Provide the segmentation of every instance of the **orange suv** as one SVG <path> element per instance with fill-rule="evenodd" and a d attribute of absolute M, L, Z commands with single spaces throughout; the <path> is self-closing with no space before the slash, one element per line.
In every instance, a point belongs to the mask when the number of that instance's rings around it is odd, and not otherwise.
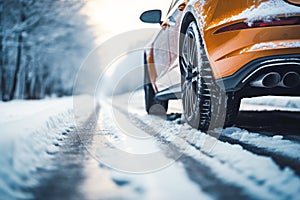
<path fill-rule="evenodd" d="M 145 49 L 144 60 L 144 77 L 145 103 L 147 112 L 156 114 L 165 113 L 168 107 L 168 101 L 172 99 L 182 99 L 183 109 L 185 119 L 192 127 L 203 130 L 208 130 L 216 127 L 232 125 L 237 115 L 242 98 L 266 95 L 300 96 L 300 0 L 294 0 L 195 0 L 172 0 L 166 18 L 161 20 L 162 10 L 150 10 L 143 13 L 140 18 L 144 22 L 161 24 L 161 29 Z"/>

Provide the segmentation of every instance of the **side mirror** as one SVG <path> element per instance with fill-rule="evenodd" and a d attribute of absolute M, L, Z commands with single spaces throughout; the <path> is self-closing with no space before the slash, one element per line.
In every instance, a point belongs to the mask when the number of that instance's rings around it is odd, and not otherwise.
<path fill-rule="evenodd" d="M 143 22 L 148 23 L 160 23 L 161 25 L 161 21 L 162 11 L 160 10 L 148 10 L 150 11 L 146 11 L 140 16 L 140 20 Z"/>

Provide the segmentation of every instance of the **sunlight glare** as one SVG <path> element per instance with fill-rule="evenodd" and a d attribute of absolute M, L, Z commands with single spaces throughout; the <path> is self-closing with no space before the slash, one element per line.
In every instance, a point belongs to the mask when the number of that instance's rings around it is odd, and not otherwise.
<path fill-rule="evenodd" d="M 120 1 L 100 0 L 91 0 L 87 1 L 87 5 L 83 8 L 82 13 L 87 16 L 89 20 L 89 24 L 93 27 L 94 34 L 96 35 L 98 44 L 116 34 L 135 29 L 142 28 L 152 27 L 157 27 L 160 25 L 156 24 L 151 25 L 143 23 L 139 20 L 140 14 L 144 11 L 152 9 L 162 9 L 164 17 L 171 3 L 171 0 L 164 1 L 158 0 L 124 0 Z"/>

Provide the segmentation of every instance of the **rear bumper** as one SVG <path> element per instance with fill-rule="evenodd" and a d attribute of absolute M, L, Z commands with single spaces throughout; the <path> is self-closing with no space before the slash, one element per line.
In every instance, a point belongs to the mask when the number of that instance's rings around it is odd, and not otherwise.
<path fill-rule="evenodd" d="M 230 31 L 222 33 L 214 34 L 218 29 L 225 25 L 220 25 L 222 26 L 209 29 L 204 34 L 204 39 L 207 49 L 207 53 L 215 79 L 219 79 L 231 76 L 237 73 L 242 67 L 247 65 L 251 61 L 263 58 L 282 55 L 289 55 L 300 54 L 299 42 L 300 40 L 300 25 L 286 26 L 276 26 L 257 28 L 253 28 Z M 244 20 L 236 21 L 233 23 L 244 22 Z M 226 25 L 232 24 L 230 23 Z"/>
<path fill-rule="evenodd" d="M 217 83 L 222 90 L 228 92 L 239 92 L 245 89 L 245 90 L 249 92 L 248 96 L 254 96 L 254 94 L 251 94 L 249 83 L 254 80 L 259 76 L 263 74 L 263 73 L 275 71 L 281 73 L 287 72 L 292 70 L 300 73 L 300 54 L 293 54 L 289 55 L 270 56 L 257 59 L 250 62 L 244 66 L 234 74 L 230 76 L 216 80 Z M 298 91 L 295 92 L 291 90 L 283 89 L 278 87 L 266 90 L 265 91 L 266 94 L 272 93 L 280 95 L 280 94 L 291 93 L 290 95 L 296 95 Z M 242 96 L 247 96 L 247 94 L 242 94 Z M 264 93 L 263 90 L 258 93 Z"/>

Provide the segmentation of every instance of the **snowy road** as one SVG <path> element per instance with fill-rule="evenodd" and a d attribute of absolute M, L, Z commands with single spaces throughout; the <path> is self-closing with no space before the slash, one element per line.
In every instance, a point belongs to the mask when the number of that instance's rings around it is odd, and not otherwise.
<path fill-rule="evenodd" d="M 102 101 L 98 116 L 91 116 L 88 121 L 68 135 L 61 146 L 58 154 L 55 158 L 56 167 L 52 170 L 42 170 L 40 174 L 42 178 L 41 184 L 33 189 L 34 196 L 38 198 L 55 199 L 62 197 L 70 199 L 197 199 L 298 199 L 300 194 L 300 154 L 299 113 L 295 111 L 241 111 L 235 127 L 219 130 L 206 134 L 190 128 L 180 117 L 180 108 L 176 103 L 171 105 L 171 112 L 178 113 L 168 115 L 167 119 L 146 115 L 143 109 L 142 94 L 138 92 L 135 96 L 126 95 L 115 97 L 110 101 Z"/>
<path fill-rule="evenodd" d="M 244 102 L 235 127 L 214 130 L 208 133 L 203 133 L 189 127 L 181 117 L 181 106 L 179 101 L 171 102 L 169 116 L 161 117 L 149 116 L 144 111 L 142 91 L 136 91 L 135 93 L 101 99 L 97 112 L 91 114 L 91 107 L 85 104 L 91 98 L 81 97 L 76 100 L 69 98 L 64 99 L 26 102 L 18 101 L 1 105 L 2 117 L 0 121 L 2 138 L 1 142 L 0 194 L 1 199 L 84 199 L 225 199 L 298 199 L 300 192 L 300 109 L 299 98 L 288 101 L 281 100 L 276 104 L 273 99 L 266 105 Z M 75 125 L 74 117 L 77 113 L 80 117 Z M 76 109 L 76 102 L 85 106 Z M 269 99 L 261 99 L 265 104 Z M 23 110 L 21 116 L 18 110 Z"/>

